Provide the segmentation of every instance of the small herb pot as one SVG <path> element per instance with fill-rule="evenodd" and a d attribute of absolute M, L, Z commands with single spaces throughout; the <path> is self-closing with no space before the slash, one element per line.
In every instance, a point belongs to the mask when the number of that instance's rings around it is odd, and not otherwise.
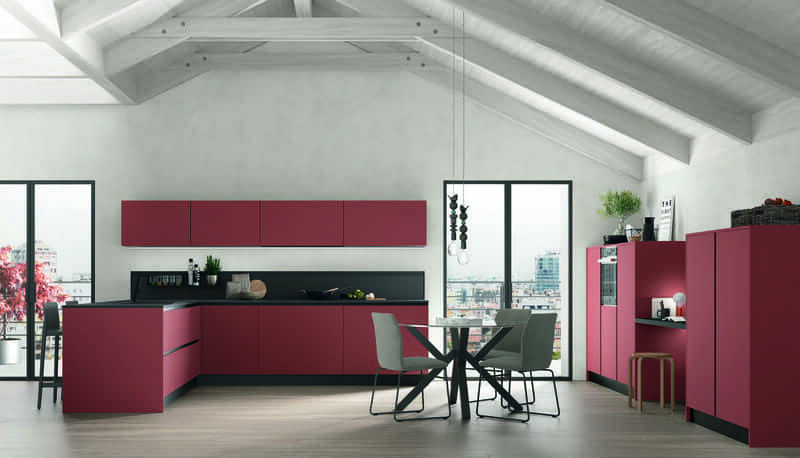
<path fill-rule="evenodd" d="M 208 275 L 206 276 L 208 285 L 212 286 L 216 285 L 218 276 L 216 275 Z"/>

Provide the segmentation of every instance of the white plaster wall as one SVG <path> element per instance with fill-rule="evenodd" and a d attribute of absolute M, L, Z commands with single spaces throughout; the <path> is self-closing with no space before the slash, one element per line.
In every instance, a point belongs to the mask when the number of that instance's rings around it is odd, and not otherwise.
<path fill-rule="evenodd" d="M 782 197 L 791 199 L 795 204 L 800 202 L 800 129 L 761 140 L 749 145 L 722 152 L 710 158 L 647 179 L 644 184 L 644 199 L 648 213 L 655 214 L 660 199 L 672 195 L 676 196 L 675 240 L 683 240 L 686 233 L 729 227 L 731 210 L 754 207 L 761 204 L 768 197 Z"/>
<path fill-rule="evenodd" d="M 98 300 L 128 297 L 129 269 L 182 269 L 187 258 L 213 254 L 222 258 L 223 269 L 330 270 L 425 270 L 432 317 L 442 311 L 442 181 L 450 177 L 452 113 L 452 93 L 408 73 L 297 72 L 219 72 L 207 74 L 139 106 L 0 107 L 0 156 L 3 166 L 1 179 L 96 179 L 96 288 Z M 422 199 L 428 201 L 428 246 L 423 248 L 283 248 L 171 249 L 124 248 L 120 246 L 120 201 L 124 199 Z M 640 184 L 469 102 L 466 109 L 467 151 L 466 179 L 507 179 L 511 180 L 574 179 L 574 374 L 580 380 L 585 374 L 585 247 L 599 243 L 601 234 L 614 228 L 614 222 L 596 215 L 600 194 L 609 188 L 640 190 Z"/>

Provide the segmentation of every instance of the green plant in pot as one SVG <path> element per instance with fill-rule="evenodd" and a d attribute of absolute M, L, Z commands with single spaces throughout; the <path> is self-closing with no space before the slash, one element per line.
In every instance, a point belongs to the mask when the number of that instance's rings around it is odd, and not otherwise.
<path fill-rule="evenodd" d="M 212 256 L 208 255 L 206 259 L 205 271 L 208 284 L 212 286 L 216 285 L 219 273 L 221 272 L 220 259 Z"/>
<path fill-rule="evenodd" d="M 602 204 L 601 209 L 597 212 L 603 216 L 618 218 L 618 223 L 616 231 L 617 235 L 625 235 L 625 223 L 628 217 L 638 212 L 641 207 L 641 200 L 633 192 L 625 190 L 626 191 L 608 191 L 601 196 Z"/>

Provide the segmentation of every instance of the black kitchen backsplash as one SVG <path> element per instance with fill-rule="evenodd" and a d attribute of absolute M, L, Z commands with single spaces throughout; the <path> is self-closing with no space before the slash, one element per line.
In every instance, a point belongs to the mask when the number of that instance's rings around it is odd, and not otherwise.
<path fill-rule="evenodd" d="M 131 300 L 176 300 L 225 299 L 226 285 L 231 279 L 233 274 L 249 273 L 251 281 L 257 279 L 263 281 L 268 289 L 264 300 L 300 300 L 308 298 L 300 290 L 323 290 L 348 287 L 366 292 L 374 292 L 376 297 L 394 300 L 425 300 L 424 271 L 253 271 L 249 272 L 231 271 L 221 273 L 215 286 L 208 286 L 203 274 L 200 286 L 186 286 L 187 271 L 131 271 Z M 149 284 L 152 277 L 166 277 L 173 277 L 171 283 L 176 283 L 176 277 L 180 277 L 181 286 L 153 286 Z"/>

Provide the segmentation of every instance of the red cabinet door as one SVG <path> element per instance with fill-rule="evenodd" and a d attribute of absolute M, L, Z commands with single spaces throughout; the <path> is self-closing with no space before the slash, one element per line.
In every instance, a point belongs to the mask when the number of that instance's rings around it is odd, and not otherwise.
<path fill-rule="evenodd" d="M 188 201 L 121 201 L 121 245 L 126 246 L 189 246 L 190 240 L 190 205 Z"/>
<path fill-rule="evenodd" d="M 201 325 L 201 321 L 202 307 L 191 307 L 164 312 L 163 331 L 163 351 L 167 352 L 195 340 L 199 340 L 202 332 Z"/>
<path fill-rule="evenodd" d="M 715 375 L 716 371 L 715 360 L 715 309 L 716 305 L 715 294 L 716 276 L 715 272 L 716 240 L 713 232 L 686 235 L 686 263 L 687 303 L 687 350 L 686 369 L 688 376 L 686 380 L 686 398 L 687 406 L 715 416 Z"/>
<path fill-rule="evenodd" d="M 199 343 L 193 344 L 164 356 L 163 391 L 163 396 L 166 396 L 196 377 L 200 374 L 201 364 L 201 348 Z"/>
<path fill-rule="evenodd" d="M 628 359 L 637 349 L 637 343 L 635 325 L 635 321 L 637 305 L 637 298 L 641 293 L 638 288 L 643 270 L 647 268 L 640 259 L 637 243 L 618 244 L 617 281 L 617 297 L 616 318 L 617 322 L 616 335 L 616 351 L 617 355 L 616 370 L 616 380 L 628 384 Z"/>
<path fill-rule="evenodd" d="M 191 201 L 191 245 L 196 246 L 259 246 L 259 201 Z"/>
<path fill-rule="evenodd" d="M 260 245 L 265 246 L 343 246 L 343 201 L 261 201 Z"/>
<path fill-rule="evenodd" d="M 203 306 L 201 345 L 202 343 L 202 373 L 209 375 L 245 375 L 258 373 L 258 306 L 237 306 L 229 305 L 209 306 Z"/>
<path fill-rule="evenodd" d="M 258 306 L 259 313 L 258 320 L 260 330 L 259 347 L 259 374 L 288 374 L 301 375 L 324 374 L 342 374 L 342 306 Z"/>
<path fill-rule="evenodd" d="M 600 247 L 591 247 L 587 249 L 586 266 L 586 311 L 587 317 L 586 321 L 587 331 L 587 370 L 599 374 L 601 373 L 601 363 L 600 354 L 601 350 L 600 329 L 600 308 L 601 304 L 600 285 L 600 266 L 597 261 L 600 259 Z"/>
<path fill-rule="evenodd" d="M 617 380 L 617 308 L 614 306 L 601 306 L 601 375 L 611 379 Z"/>
<path fill-rule="evenodd" d="M 427 228 L 427 214 L 426 201 L 344 201 L 344 246 L 426 246 Z"/>
<path fill-rule="evenodd" d="M 410 323 L 417 324 L 424 324 L 428 322 L 428 305 L 416 306 L 386 306 L 359 305 L 355 306 L 344 306 L 344 319 L 343 374 L 374 374 L 378 367 L 374 329 L 371 313 L 391 313 L 395 315 L 399 323 L 404 324 Z M 400 329 L 403 337 L 403 350 L 404 356 L 428 356 L 427 350 L 405 329 Z M 427 328 L 420 328 L 421 332 L 427 337 Z"/>
<path fill-rule="evenodd" d="M 716 294 L 716 416 L 746 428 L 750 426 L 750 286 L 750 230 L 718 231 L 716 239 L 716 269 L 717 273 Z M 692 304 L 688 304 L 689 317 L 692 313 Z M 690 372 L 689 377 L 695 378 L 694 374 Z M 687 303 L 692 298 L 687 295 Z"/>

